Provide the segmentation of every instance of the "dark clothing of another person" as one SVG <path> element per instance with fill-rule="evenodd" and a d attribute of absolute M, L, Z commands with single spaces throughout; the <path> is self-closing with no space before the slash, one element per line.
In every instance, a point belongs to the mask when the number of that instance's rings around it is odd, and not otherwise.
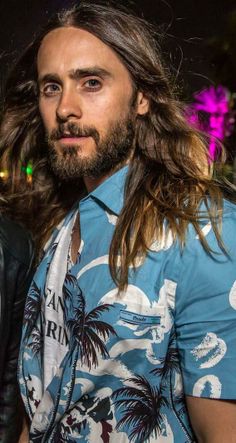
<path fill-rule="evenodd" d="M 0 443 L 13 443 L 17 442 L 21 431 L 23 415 L 20 410 L 20 396 L 17 381 L 17 368 L 18 354 L 21 335 L 22 321 L 25 299 L 31 279 L 32 269 L 33 250 L 31 240 L 24 230 L 16 224 L 3 216 L 0 216 Z"/>

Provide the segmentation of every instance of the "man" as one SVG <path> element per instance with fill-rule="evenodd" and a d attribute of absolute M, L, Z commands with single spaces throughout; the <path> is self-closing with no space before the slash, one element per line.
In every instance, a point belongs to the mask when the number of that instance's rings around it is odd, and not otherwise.
<path fill-rule="evenodd" d="M 31 424 L 29 432 L 31 442 L 160 442 L 183 443 L 196 441 L 207 443 L 231 443 L 236 441 L 236 386 L 235 382 L 236 346 L 236 229 L 235 189 L 223 181 L 209 162 L 207 140 L 187 124 L 181 105 L 175 98 L 162 63 L 152 29 L 146 22 L 111 6 L 81 2 L 78 6 L 57 16 L 30 45 L 8 79 L 2 128 L 5 164 L 12 173 L 8 190 L 9 209 L 18 213 L 24 203 L 27 213 L 37 217 L 37 224 L 27 215 L 27 220 L 40 246 L 44 244 L 44 255 L 36 273 L 27 298 L 19 370 L 21 392 Z M 31 160 L 34 170 L 32 184 L 26 183 L 21 167 Z"/>
<path fill-rule="evenodd" d="M 33 254 L 31 241 L 23 229 L 11 221 L 1 214 L 0 219 L 0 308 L 0 338 L 1 342 L 0 351 L 0 439 L 1 443 L 17 443 L 22 425 L 22 414 L 23 408 L 20 396 L 19 388 L 17 382 L 17 365 L 21 333 L 22 320 L 25 300 L 32 276 L 32 260 Z"/>

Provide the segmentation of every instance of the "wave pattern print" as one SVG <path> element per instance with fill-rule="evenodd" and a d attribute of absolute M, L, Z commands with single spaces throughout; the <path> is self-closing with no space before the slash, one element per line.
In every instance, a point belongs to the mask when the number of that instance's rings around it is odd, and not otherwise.
<path fill-rule="evenodd" d="M 211 333 L 207 333 L 202 342 L 191 351 L 196 360 L 201 362 L 200 367 L 201 369 L 210 368 L 218 364 L 222 360 L 225 355 L 227 351 L 227 346 L 224 340 L 220 338 L 214 333 L 210 332 Z M 203 361 L 204 357 L 207 357 L 207 360 Z"/>
<path fill-rule="evenodd" d="M 118 217 L 115 215 L 106 211 L 106 215 L 109 223 L 113 225 L 114 227 L 117 223 Z"/>
<path fill-rule="evenodd" d="M 205 237 L 210 233 L 212 229 L 212 225 L 210 221 L 209 223 L 208 223 L 203 227 L 201 231 L 202 233 Z M 199 235 L 196 235 L 196 239 L 199 239 Z"/>
<path fill-rule="evenodd" d="M 153 252 L 158 252 L 162 250 L 167 250 L 173 245 L 173 241 L 174 241 L 172 233 L 169 231 L 168 233 L 163 227 L 163 233 L 162 238 L 158 241 L 156 240 L 151 244 L 150 249 Z"/>
<path fill-rule="evenodd" d="M 219 399 L 221 398 L 221 394 L 222 386 L 220 381 L 218 377 L 214 375 L 207 375 L 202 377 L 194 384 L 193 391 L 193 396 L 200 397 L 201 397 L 205 389 L 210 389 L 210 393 L 209 398 Z"/>
<path fill-rule="evenodd" d="M 236 281 L 235 281 L 231 289 L 229 296 L 229 301 L 232 308 L 236 310 Z"/>

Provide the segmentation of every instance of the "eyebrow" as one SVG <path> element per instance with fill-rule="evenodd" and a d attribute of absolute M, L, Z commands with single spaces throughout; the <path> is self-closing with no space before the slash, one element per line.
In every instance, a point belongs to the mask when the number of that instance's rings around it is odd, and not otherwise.
<path fill-rule="evenodd" d="M 70 77 L 73 79 L 77 79 L 75 80 L 88 76 L 100 76 L 104 78 L 111 77 L 112 77 L 112 74 L 108 71 L 103 68 L 98 67 L 94 66 L 94 67 L 79 69 L 74 70 L 70 71 Z"/>
<path fill-rule="evenodd" d="M 98 76 L 103 78 L 107 78 L 112 77 L 112 74 L 108 71 L 102 68 L 94 66 L 94 67 L 80 69 L 79 67 L 78 69 L 69 71 L 69 77 L 74 80 L 79 80 L 82 78 L 89 76 Z M 50 73 L 42 76 L 38 78 L 38 84 L 40 85 L 45 83 L 54 81 L 59 82 L 61 81 L 59 75 L 56 73 Z"/>

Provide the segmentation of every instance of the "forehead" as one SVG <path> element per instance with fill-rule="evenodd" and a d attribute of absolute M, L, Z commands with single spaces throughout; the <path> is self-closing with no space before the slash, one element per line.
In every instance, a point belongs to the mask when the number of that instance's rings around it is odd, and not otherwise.
<path fill-rule="evenodd" d="M 87 68 L 94 66 L 100 66 L 105 69 L 116 72 L 116 74 L 129 76 L 128 71 L 114 51 L 95 36 L 84 30 L 72 27 L 65 27 L 56 29 L 48 33 L 43 39 L 38 52 L 37 60 L 38 74 L 43 75 L 52 72 L 59 75 L 72 70 Z"/>

